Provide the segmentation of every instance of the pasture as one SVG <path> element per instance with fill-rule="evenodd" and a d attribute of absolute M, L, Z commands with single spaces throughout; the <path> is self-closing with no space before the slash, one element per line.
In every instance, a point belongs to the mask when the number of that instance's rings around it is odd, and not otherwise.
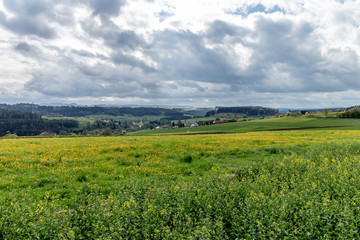
<path fill-rule="evenodd" d="M 147 130 L 130 133 L 132 135 L 151 135 L 174 134 L 183 134 L 206 133 L 241 133 L 259 131 L 297 129 L 315 128 L 325 128 L 332 129 L 335 127 L 339 129 L 356 130 L 360 130 L 360 119 L 336 118 L 328 118 L 300 116 L 298 117 L 293 117 L 273 118 L 261 120 L 245 121 L 210 125 L 208 126 L 192 127 L 194 128 L 187 127 L 171 129 L 171 128 Z M 191 122 L 191 119 L 187 120 Z"/>
<path fill-rule="evenodd" d="M 106 137 L 0 139 L 0 239 L 224 239 L 243 239 L 286 238 L 319 239 L 359 238 L 360 212 L 360 132 L 352 130 L 314 130 L 257 132 L 227 134 Z"/>

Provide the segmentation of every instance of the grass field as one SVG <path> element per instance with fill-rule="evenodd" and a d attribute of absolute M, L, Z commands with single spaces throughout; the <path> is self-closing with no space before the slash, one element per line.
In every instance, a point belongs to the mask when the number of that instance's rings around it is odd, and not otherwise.
<path fill-rule="evenodd" d="M 161 129 L 147 130 L 131 133 L 131 135 L 150 135 L 173 134 L 183 134 L 206 133 L 241 133 L 257 131 L 276 130 L 281 130 L 301 128 L 327 128 L 340 127 L 341 129 L 354 130 L 360 130 L 360 119 L 351 119 L 329 118 L 311 118 L 304 116 L 298 116 L 300 117 L 295 117 L 273 118 L 261 120 L 250 121 L 219 124 L 189 128 L 189 127 L 184 128 L 170 129 Z"/>
<path fill-rule="evenodd" d="M 80 126 L 84 126 L 88 123 L 92 124 L 93 123 L 97 120 L 106 119 L 111 119 L 117 121 L 141 121 L 139 120 L 148 121 L 159 121 L 163 118 L 168 116 L 149 115 L 139 116 L 134 116 L 129 114 L 125 114 L 122 116 L 102 115 L 90 115 L 83 117 L 45 117 L 43 118 L 50 119 L 69 119 L 76 120 L 78 121 Z"/>
<path fill-rule="evenodd" d="M 360 212 L 360 132 L 352 130 L 312 130 L 205 135 L 181 135 L 106 137 L 0 139 L 0 239 L 237 239 L 256 239 L 281 238 L 322 239 L 359 238 Z"/>

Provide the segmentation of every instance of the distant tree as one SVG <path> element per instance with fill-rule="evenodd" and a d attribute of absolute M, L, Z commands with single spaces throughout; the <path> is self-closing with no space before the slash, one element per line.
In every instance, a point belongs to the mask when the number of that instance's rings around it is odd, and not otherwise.
<path fill-rule="evenodd" d="M 324 109 L 323 112 L 326 118 L 328 117 L 329 110 L 328 109 Z"/>
<path fill-rule="evenodd" d="M 160 122 L 160 123 L 161 126 L 165 126 L 170 124 L 170 121 L 166 119 L 162 119 Z"/>
<path fill-rule="evenodd" d="M 178 127 L 182 127 L 183 125 L 182 121 L 181 120 L 180 118 L 177 123 Z"/>
<path fill-rule="evenodd" d="M 205 117 L 209 117 L 215 115 L 217 111 L 215 110 L 210 110 L 212 111 L 208 111 L 205 116 Z"/>
<path fill-rule="evenodd" d="M 101 134 L 104 136 L 111 136 L 112 134 L 112 129 L 108 127 L 108 128 L 105 129 Z"/>
<path fill-rule="evenodd" d="M 153 129 L 153 125 L 148 122 L 146 123 L 144 123 L 141 128 L 142 129 Z"/>
<path fill-rule="evenodd" d="M 342 113 L 340 114 L 339 115 L 340 118 L 360 118 L 360 107 L 356 106 L 358 107 L 354 107 L 350 109 L 348 109 Z"/>

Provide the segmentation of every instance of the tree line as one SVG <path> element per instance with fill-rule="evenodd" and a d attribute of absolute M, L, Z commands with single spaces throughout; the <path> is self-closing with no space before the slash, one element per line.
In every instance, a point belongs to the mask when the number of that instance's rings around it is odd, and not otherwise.
<path fill-rule="evenodd" d="M 266 116 L 270 115 L 274 115 L 278 113 L 278 109 L 260 107 L 256 106 L 257 107 L 253 107 L 249 106 L 251 107 L 218 107 L 214 110 L 209 111 L 205 116 L 208 117 L 213 116 L 218 113 L 227 113 L 240 114 L 248 116 L 260 116 L 264 115 Z"/>
<path fill-rule="evenodd" d="M 138 117 L 149 115 L 153 115 L 162 117 L 169 120 L 176 119 L 186 119 L 191 118 L 180 109 L 174 108 L 166 108 L 144 107 L 138 107 L 134 108 L 130 107 L 116 107 L 86 106 L 42 106 L 34 104 L 27 104 L 23 103 L 21 104 L 10 105 L 6 104 L 0 104 L 0 108 L 18 111 L 23 112 L 27 112 L 36 113 L 43 116 L 53 116 L 76 117 L 82 117 L 90 115 L 104 115 L 117 116 L 132 115 Z"/>
<path fill-rule="evenodd" d="M 15 110 L 0 109 L 0 136 L 3 136 L 7 134 L 15 134 L 18 136 L 36 136 L 42 134 L 40 133 L 49 132 L 59 134 L 62 132 L 71 132 L 80 125 L 79 124 L 78 121 L 66 119 L 53 120 L 43 119 L 40 115 L 35 113 L 14 111 Z"/>
<path fill-rule="evenodd" d="M 338 116 L 341 118 L 360 118 L 360 106 L 354 106 L 356 107 L 352 107 L 345 110 L 347 111 L 345 111 Z"/>

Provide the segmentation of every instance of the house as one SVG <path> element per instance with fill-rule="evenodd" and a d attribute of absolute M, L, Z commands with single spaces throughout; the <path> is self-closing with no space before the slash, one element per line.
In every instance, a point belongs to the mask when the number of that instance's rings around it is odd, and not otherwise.
<path fill-rule="evenodd" d="M 206 125 L 206 122 L 204 121 L 199 121 L 198 124 L 199 126 Z"/>
<path fill-rule="evenodd" d="M 302 114 L 300 115 L 305 115 L 309 114 L 309 111 L 307 110 L 303 110 L 299 112 Z"/>
<path fill-rule="evenodd" d="M 190 127 L 190 123 L 186 122 L 182 125 L 184 125 L 184 127 Z"/>
<path fill-rule="evenodd" d="M 107 119 L 101 119 L 100 122 L 102 123 L 106 123 L 106 124 L 111 122 L 111 120 Z"/>
<path fill-rule="evenodd" d="M 198 127 L 200 125 L 196 122 L 192 122 L 191 124 L 190 122 L 190 127 Z"/>

